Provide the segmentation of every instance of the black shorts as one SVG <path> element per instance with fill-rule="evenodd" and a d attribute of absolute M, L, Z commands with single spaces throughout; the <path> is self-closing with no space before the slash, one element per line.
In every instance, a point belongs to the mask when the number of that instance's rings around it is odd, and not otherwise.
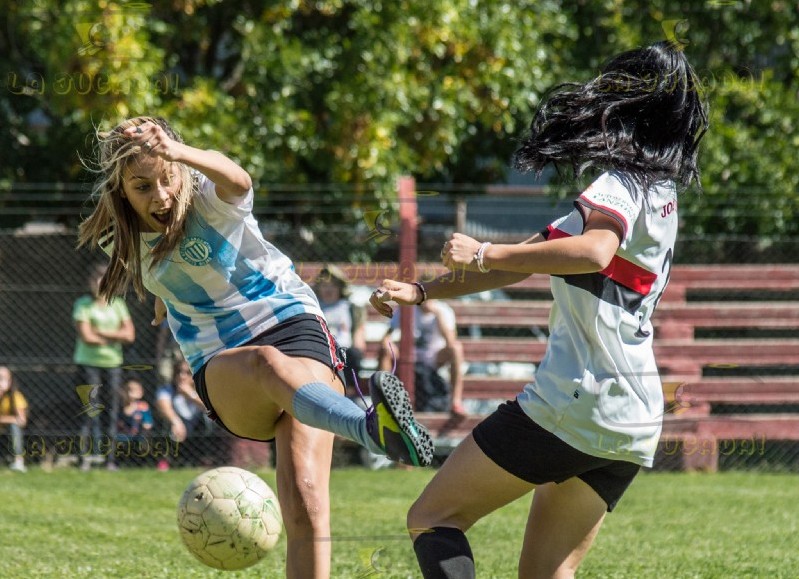
<path fill-rule="evenodd" d="M 298 314 L 273 327 L 238 347 L 253 346 L 273 346 L 287 356 L 307 358 L 316 360 L 332 368 L 344 383 L 343 364 L 338 347 L 323 318 L 313 314 Z M 207 362 L 193 376 L 196 390 L 207 410 L 208 416 L 222 428 L 240 438 L 245 438 L 231 432 L 219 418 L 212 406 L 208 395 L 205 377 Z"/>
<path fill-rule="evenodd" d="M 612 511 L 640 469 L 639 465 L 630 462 L 597 457 L 586 454 L 572 447 L 550 432 L 540 426 L 527 416 L 516 400 L 504 403 L 474 429 L 473 436 L 478 446 L 492 461 L 505 470 L 523 480 L 536 485 L 552 482 L 560 483 L 575 476 L 587 483 L 606 502 L 608 512 Z"/>

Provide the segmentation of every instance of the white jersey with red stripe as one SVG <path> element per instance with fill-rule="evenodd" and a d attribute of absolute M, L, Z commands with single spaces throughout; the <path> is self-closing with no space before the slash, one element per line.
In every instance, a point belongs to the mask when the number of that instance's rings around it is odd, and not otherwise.
<path fill-rule="evenodd" d="M 551 224 L 543 234 L 547 240 L 581 234 L 590 211 L 599 211 L 616 219 L 622 228 L 623 238 L 611 264 L 603 271 L 589 274 L 550 276 L 554 303 L 550 317 L 550 335 L 547 351 L 536 372 L 535 381 L 527 385 L 517 399 L 525 412 L 536 422 L 575 448 L 587 454 L 651 466 L 660 434 L 664 407 L 661 384 L 653 350 L 651 316 L 668 281 L 678 226 L 676 188 L 672 182 L 664 182 L 652 187 L 645 198 L 634 184 L 621 173 L 611 172 L 602 175 L 579 196 L 572 212 Z"/>

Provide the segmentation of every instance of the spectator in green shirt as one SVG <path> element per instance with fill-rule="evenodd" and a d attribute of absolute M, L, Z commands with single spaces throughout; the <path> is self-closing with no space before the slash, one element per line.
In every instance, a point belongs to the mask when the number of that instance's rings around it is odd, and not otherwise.
<path fill-rule="evenodd" d="M 99 295 L 99 285 L 106 267 L 101 265 L 94 267 L 87 281 L 91 294 L 80 297 L 74 304 L 72 316 L 76 326 L 77 336 L 73 360 L 80 367 L 82 384 L 77 388 L 83 404 L 84 422 L 81 431 L 81 452 L 83 459 L 81 469 L 86 470 L 90 469 L 92 462 L 101 462 L 101 418 L 106 417 L 108 430 L 106 454 L 110 456 L 111 446 L 116 434 L 116 425 L 119 412 L 119 391 L 122 377 L 123 353 L 122 346 L 135 341 L 135 329 L 128 309 L 123 299 L 117 297 L 108 302 Z M 105 412 L 105 401 L 110 401 L 110 410 Z M 109 464 L 113 469 L 112 460 Z"/>

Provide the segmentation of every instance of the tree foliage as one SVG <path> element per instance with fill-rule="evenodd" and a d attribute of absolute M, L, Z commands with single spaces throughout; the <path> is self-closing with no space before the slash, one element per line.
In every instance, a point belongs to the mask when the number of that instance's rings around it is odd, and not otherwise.
<path fill-rule="evenodd" d="M 461 143 L 471 138 L 495 139 L 515 131 L 517 120 L 529 112 L 541 91 L 562 73 L 562 52 L 569 39 L 569 25 L 555 2 L 401 1 L 235 2 L 189 1 L 149 5 L 143 2 L 36 1 L 13 6 L 9 19 L 16 36 L 11 41 L 9 89 L 28 102 L 14 102 L 13 112 L 21 115 L 39 107 L 55 126 L 65 126 L 85 135 L 92 121 L 114 122 L 130 114 L 163 113 L 176 122 L 187 138 L 229 151 L 246 163 L 256 178 L 270 181 L 363 183 L 393 179 L 398 173 L 439 174 L 452 178 L 480 178 L 472 163 L 459 159 Z M 473 175 L 450 174 L 457 164 L 471 169 Z M 65 158 L 61 170 L 75 161 Z"/>
<path fill-rule="evenodd" d="M 592 2 L 585 0 L 570 15 L 578 30 L 576 66 L 583 62 L 598 68 L 607 55 L 635 46 L 667 38 L 681 45 L 703 81 L 705 96 L 710 108 L 710 128 L 703 141 L 700 159 L 703 192 L 687 192 L 681 199 L 686 233 L 698 235 L 760 236 L 764 241 L 774 237 L 799 235 L 799 163 L 796 151 L 799 140 L 799 13 L 794 2 L 742 0 L 673 1 L 669 0 L 604 0 Z"/>
<path fill-rule="evenodd" d="M 137 113 L 167 116 L 192 144 L 222 150 L 239 160 L 269 192 L 271 183 L 333 183 L 315 205 L 330 210 L 315 213 L 320 220 L 353 220 L 353 207 L 370 207 L 390 200 L 396 176 L 409 173 L 426 182 L 498 183 L 507 177 L 508 159 L 544 90 L 560 81 L 589 79 L 607 58 L 621 50 L 667 38 L 682 44 L 704 81 L 712 114 L 701 161 L 704 193 L 683 197 L 691 232 L 797 235 L 798 171 L 796 158 L 799 78 L 799 16 L 793 2 L 741 0 L 581 0 L 573 3 L 554 0 L 242 0 L 179 0 L 148 3 L 129 0 L 0 0 L 0 63 L 5 89 L 0 96 L 0 179 L 12 183 L 85 180 L 79 156 L 88 154 L 93 128 Z"/>

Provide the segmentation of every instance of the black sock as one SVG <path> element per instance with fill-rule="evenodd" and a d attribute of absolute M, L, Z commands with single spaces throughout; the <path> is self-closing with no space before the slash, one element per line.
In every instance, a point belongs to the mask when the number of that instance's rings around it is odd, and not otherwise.
<path fill-rule="evenodd" d="M 464 533 L 458 529 L 446 527 L 435 527 L 417 536 L 414 545 L 414 549 L 420 568 L 425 579 L 475 579 L 475 569 L 473 555 L 467 539 Z"/>

